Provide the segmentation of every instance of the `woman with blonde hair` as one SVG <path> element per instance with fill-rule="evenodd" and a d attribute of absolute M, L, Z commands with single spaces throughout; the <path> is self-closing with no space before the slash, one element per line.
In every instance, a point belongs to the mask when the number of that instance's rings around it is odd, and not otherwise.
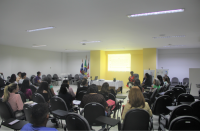
<path fill-rule="evenodd" d="M 8 102 L 13 110 L 14 112 L 18 110 L 18 111 L 23 110 L 23 104 L 20 94 L 14 94 L 19 91 L 19 88 L 17 84 L 13 83 L 9 85 L 4 88 L 4 94 L 2 98 L 3 98 L 3 102 Z"/>
<path fill-rule="evenodd" d="M 129 100 L 125 106 L 123 112 L 122 116 L 122 120 L 124 119 L 127 112 L 132 109 L 136 109 L 137 108 L 146 110 L 149 114 L 151 116 L 152 116 L 152 112 L 147 102 L 145 102 L 145 100 L 141 91 L 139 87 L 135 86 L 131 88 L 129 92 L 128 99 L 129 97 Z"/>

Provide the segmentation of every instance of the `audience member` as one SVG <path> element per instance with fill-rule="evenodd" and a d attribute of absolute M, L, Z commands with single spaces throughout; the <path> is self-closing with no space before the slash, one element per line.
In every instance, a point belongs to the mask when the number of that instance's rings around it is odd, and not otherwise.
<path fill-rule="evenodd" d="M 87 91 L 88 89 L 88 84 L 87 79 L 83 78 L 81 81 L 81 85 L 83 85 L 77 89 L 76 96 L 80 91 L 84 90 Z"/>
<path fill-rule="evenodd" d="M 21 78 L 21 72 L 18 72 L 17 74 L 18 76 L 16 80 L 18 84 L 19 82 L 19 81 Z"/>
<path fill-rule="evenodd" d="M 167 86 L 169 85 L 168 80 L 168 78 L 164 77 L 163 76 L 164 86 L 168 87 Z"/>
<path fill-rule="evenodd" d="M 109 90 L 109 85 L 106 81 L 105 83 L 103 83 L 100 93 L 103 94 L 107 95 L 108 97 L 109 93 L 112 93 L 115 97 L 116 95 L 116 94 L 114 90 L 112 89 Z"/>
<path fill-rule="evenodd" d="M 74 99 L 76 95 L 75 94 L 73 90 L 74 89 L 70 87 L 69 84 L 68 80 L 64 80 L 62 84 L 68 84 L 66 85 L 69 92 L 72 96 Z"/>
<path fill-rule="evenodd" d="M 5 82 L 0 76 L 0 87 L 2 87 L 6 86 Z"/>
<path fill-rule="evenodd" d="M 160 88 L 160 82 L 156 77 L 153 81 L 153 85 L 152 86 L 153 88 L 157 88 L 158 91 Z"/>
<path fill-rule="evenodd" d="M 163 86 L 164 82 L 163 83 L 163 79 L 161 75 L 157 75 L 157 77 L 160 82 L 160 86 Z"/>
<path fill-rule="evenodd" d="M 0 78 L 4 79 L 4 76 L 2 72 L 0 72 Z"/>
<path fill-rule="evenodd" d="M 49 117 L 49 110 L 47 105 L 45 104 L 37 104 L 33 106 L 31 114 L 32 120 L 32 125 L 31 123 L 27 123 L 26 126 L 25 124 L 21 130 L 22 131 L 56 131 L 58 130 L 54 128 L 50 128 L 46 127 Z"/>
<path fill-rule="evenodd" d="M 18 83 L 21 84 L 22 84 L 24 80 L 26 77 L 26 73 L 24 72 L 22 73 L 21 74 L 21 78 Z"/>
<path fill-rule="evenodd" d="M 35 85 L 39 86 L 39 84 L 41 83 L 41 79 L 40 75 L 41 77 L 41 72 L 39 71 L 38 70 L 37 75 L 35 78 Z"/>
<path fill-rule="evenodd" d="M 30 83 L 28 79 L 25 79 L 22 84 L 21 93 L 22 91 L 25 95 L 27 100 L 28 98 L 29 100 L 29 102 L 32 98 L 32 92 L 30 88 Z"/>
<path fill-rule="evenodd" d="M 142 87 L 139 79 L 136 79 L 134 83 L 134 86 L 138 86 L 140 89 L 142 93 L 143 91 L 143 87 Z"/>
<path fill-rule="evenodd" d="M 169 75 L 168 77 L 166 73 L 164 77 L 167 78 L 167 81 L 169 85 L 170 81 Z"/>
<path fill-rule="evenodd" d="M 56 95 L 53 88 L 53 85 L 51 85 L 51 78 L 47 77 L 43 78 L 43 81 L 46 81 L 48 83 L 49 87 L 50 90 L 53 96 Z"/>
<path fill-rule="evenodd" d="M 14 74 L 12 74 L 10 79 L 9 80 L 10 83 L 16 83 L 17 85 L 16 79 L 16 75 Z"/>
<path fill-rule="evenodd" d="M 40 93 L 44 98 L 46 102 L 49 102 L 48 87 L 48 83 L 46 82 L 41 82 L 37 91 L 37 93 Z"/>
<path fill-rule="evenodd" d="M 67 85 L 69 84 L 62 84 L 61 86 L 58 94 L 60 94 L 58 96 L 62 98 L 65 102 L 68 108 L 69 111 L 72 107 L 72 101 L 73 99 L 71 94 L 69 93 L 68 92 L 66 86 Z"/>
<path fill-rule="evenodd" d="M 101 103 L 99 104 L 103 105 L 106 111 L 108 110 L 108 105 L 104 97 L 102 96 L 104 95 L 98 94 L 98 87 L 96 85 L 92 85 L 88 88 L 87 93 L 89 94 L 85 94 L 83 97 L 82 102 L 81 100 L 81 105 L 80 105 L 83 109 L 85 105 L 92 102 Z"/>
<path fill-rule="evenodd" d="M 85 75 L 85 73 L 83 69 L 82 68 L 81 73 L 79 76 L 80 80 L 84 79 L 82 78 L 88 79 L 87 75 Z"/>
<path fill-rule="evenodd" d="M 4 94 L 2 98 L 3 98 L 3 102 L 8 102 L 13 110 L 14 112 L 18 110 L 18 111 L 23 110 L 23 104 L 20 94 L 16 94 L 19 90 L 19 88 L 17 84 L 13 83 L 11 84 L 10 84 L 4 88 Z"/>
<path fill-rule="evenodd" d="M 122 120 L 124 120 L 126 114 L 129 110 L 138 108 L 146 110 L 149 114 L 151 116 L 152 116 L 152 112 L 147 102 L 146 103 L 142 93 L 139 88 L 134 86 L 134 87 L 131 88 L 128 96 L 129 100 L 125 106 L 123 112 L 122 116 Z"/>
<path fill-rule="evenodd" d="M 145 73 L 145 77 L 144 77 L 142 86 L 145 90 L 147 87 L 151 87 L 151 82 L 152 84 L 150 77 L 151 76 L 147 73 Z"/>

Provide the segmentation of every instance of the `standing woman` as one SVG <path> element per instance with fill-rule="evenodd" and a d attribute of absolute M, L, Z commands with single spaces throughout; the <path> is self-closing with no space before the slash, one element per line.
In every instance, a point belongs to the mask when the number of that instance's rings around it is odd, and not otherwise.
<path fill-rule="evenodd" d="M 17 79 L 15 74 L 12 74 L 10 79 L 9 80 L 10 83 L 16 83 L 17 85 L 16 79 Z"/>
<path fill-rule="evenodd" d="M 18 76 L 16 80 L 17 82 L 18 83 L 21 78 L 21 72 L 18 72 L 17 74 Z"/>
<path fill-rule="evenodd" d="M 32 92 L 30 88 L 30 83 L 28 79 L 25 79 L 22 84 L 21 93 L 22 91 L 25 95 L 27 100 L 28 98 L 29 100 L 29 102 L 32 98 Z"/>
<path fill-rule="evenodd" d="M 3 102 L 8 102 L 13 110 L 15 113 L 15 111 L 19 111 L 23 110 L 23 104 L 20 94 L 14 94 L 17 93 L 19 90 L 19 88 L 17 84 L 13 83 L 9 85 L 4 88 L 4 94 L 2 98 L 3 98 Z"/>

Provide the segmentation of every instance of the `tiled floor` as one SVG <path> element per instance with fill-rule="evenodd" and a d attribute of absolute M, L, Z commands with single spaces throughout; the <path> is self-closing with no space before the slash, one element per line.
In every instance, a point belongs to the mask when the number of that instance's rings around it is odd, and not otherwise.
<path fill-rule="evenodd" d="M 153 116 L 153 124 L 154 130 L 157 130 L 158 128 L 158 116 Z M 51 123 L 51 121 L 48 121 L 47 126 L 48 127 L 50 127 L 55 128 L 55 124 Z M 123 92 L 122 94 L 120 93 L 117 95 L 129 95 L 125 92 L 129 89 L 127 88 L 125 88 L 124 87 Z M 7 128 L 3 126 L 2 126 L 0 130 L 1 131 L 8 131 L 12 129 Z M 75 93 L 77 89 L 77 86 L 75 85 L 70 85 L 70 87 L 72 87 L 74 91 Z M 118 130 L 118 126 L 114 126 L 116 127 L 112 127 L 110 130 L 110 131 L 114 131 Z M 57 93 L 57 89 L 58 91 L 60 87 L 58 86 L 54 86 L 54 90 L 56 94 Z M 101 129 L 100 125 L 99 127 L 91 127 L 97 131 Z M 58 126 L 60 127 L 56 129 L 59 131 L 63 131 L 63 127 L 62 129 L 61 125 Z M 126 104 L 127 100 L 127 98 L 125 99 L 123 104 Z M 65 126 L 65 121 L 63 121 L 62 122 Z M 119 115 L 120 117 L 120 112 Z"/>

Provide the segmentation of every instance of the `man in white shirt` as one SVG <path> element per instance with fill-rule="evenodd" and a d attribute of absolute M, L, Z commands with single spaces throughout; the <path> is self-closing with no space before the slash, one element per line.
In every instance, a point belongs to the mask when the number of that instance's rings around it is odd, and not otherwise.
<path fill-rule="evenodd" d="M 80 80 L 84 79 L 82 78 L 88 79 L 87 75 L 83 74 L 85 73 L 84 70 L 81 70 L 81 74 L 79 76 Z"/>
<path fill-rule="evenodd" d="M 26 78 L 26 73 L 24 72 L 22 73 L 21 74 L 21 78 L 23 78 L 19 80 L 19 84 L 22 84 L 24 79 Z"/>

